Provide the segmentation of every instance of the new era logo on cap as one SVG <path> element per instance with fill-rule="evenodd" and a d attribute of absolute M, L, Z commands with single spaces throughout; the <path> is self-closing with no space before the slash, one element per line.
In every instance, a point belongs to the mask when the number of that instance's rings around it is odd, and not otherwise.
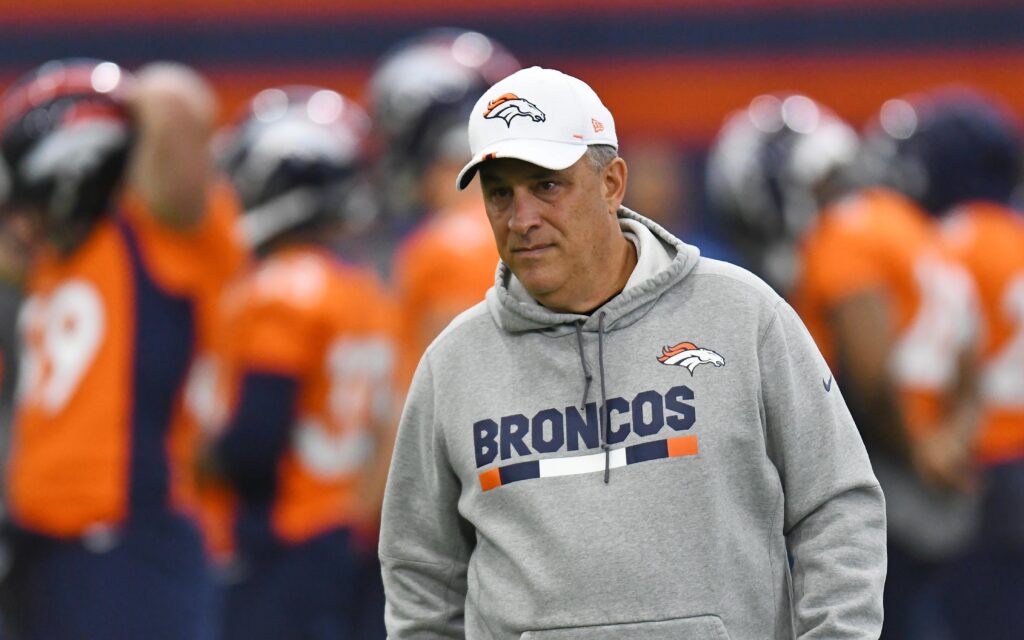
<path fill-rule="evenodd" d="M 580 80 L 555 70 L 533 67 L 519 71 L 493 85 L 479 100 L 470 115 L 469 134 L 472 157 L 457 178 L 457 187 L 462 190 L 469 184 L 481 162 L 498 158 L 514 158 L 554 170 L 566 169 L 582 157 L 588 146 L 596 144 L 618 147 L 612 115 L 589 86 Z"/>

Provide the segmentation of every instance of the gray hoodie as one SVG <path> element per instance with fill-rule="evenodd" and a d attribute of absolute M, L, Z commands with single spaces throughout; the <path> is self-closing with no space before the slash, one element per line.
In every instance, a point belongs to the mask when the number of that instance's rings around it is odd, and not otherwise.
<path fill-rule="evenodd" d="M 704 258 L 651 221 L 623 208 L 619 220 L 639 250 L 639 264 L 625 290 L 589 316 L 550 312 L 527 297 L 503 264 L 485 302 L 459 316 L 422 357 L 403 413 L 387 487 L 380 540 L 390 637 L 549 640 L 654 639 L 878 638 L 886 558 L 883 497 L 838 387 L 798 317 L 769 287 L 741 268 Z"/>

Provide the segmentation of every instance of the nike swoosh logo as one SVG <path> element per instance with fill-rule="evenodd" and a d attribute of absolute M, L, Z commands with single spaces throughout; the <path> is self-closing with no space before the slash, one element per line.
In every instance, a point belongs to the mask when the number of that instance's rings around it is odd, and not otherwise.
<path fill-rule="evenodd" d="M 826 392 L 830 392 L 833 380 L 833 377 L 830 375 L 827 382 L 824 379 L 822 380 L 823 386 Z"/>

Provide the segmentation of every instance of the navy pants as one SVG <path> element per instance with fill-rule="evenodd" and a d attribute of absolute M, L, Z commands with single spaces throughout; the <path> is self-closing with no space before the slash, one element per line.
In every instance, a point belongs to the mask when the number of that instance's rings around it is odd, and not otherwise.
<path fill-rule="evenodd" d="M 920 633 L 921 628 L 934 628 L 933 609 L 926 595 L 946 564 L 922 559 L 908 546 L 890 537 L 887 546 L 887 575 L 883 594 L 884 622 L 880 640 L 940 640 Z"/>
<path fill-rule="evenodd" d="M 223 640 L 363 640 L 359 631 L 361 608 L 359 604 L 364 594 L 361 580 L 364 562 L 352 546 L 351 536 L 347 530 L 335 530 L 298 545 L 277 547 L 254 556 L 241 553 L 238 566 L 223 595 Z"/>
<path fill-rule="evenodd" d="M 361 548 L 359 552 L 361 557 L 361 577 L 359 583 L 361 592 L 358 596 L 359 616 L 360 624 L 357 636 L 361 640 L 386 640 L 387 634 L 384 622 L 385 599 L 380 561 L 378 557 L 376 545 Z"/>
<path fill-rule="evenodd" d="M 1020 624 L 1021 609 L 1024 605 L 1024 461 L 1016 461 L 986 469 L 981 531 L 970 552 L 963 560 L 944 572 L 933 599 L 941 624 L 926 636 L 931 640 L 1012 640 L 1024 637 Z"/>
<path fill-rule="evenodd" d="M 208 569 L 199 532 L 186 519 L 168 514 L 129 524 L 116 531 L 74 540 L 60 540 L 18 531 L 11 547 L 15 563 L 5 586 L 6 621 L 18 640 L 212 640 L 215 636 L 213 609 L 214 583 Z"/>

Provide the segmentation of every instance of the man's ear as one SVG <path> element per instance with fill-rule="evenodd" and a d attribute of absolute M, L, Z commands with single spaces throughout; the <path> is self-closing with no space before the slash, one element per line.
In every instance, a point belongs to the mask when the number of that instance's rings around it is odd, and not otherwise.
<path fill-rule="evenodd" d="M 618 210 L 624 198 L 627 183 L 628 171 L 625 161 L 620 157 L 615 157 L 603 170 L 602 176 L 603 186 L 603 192 L 609 212 L 614 215 Z"/>

